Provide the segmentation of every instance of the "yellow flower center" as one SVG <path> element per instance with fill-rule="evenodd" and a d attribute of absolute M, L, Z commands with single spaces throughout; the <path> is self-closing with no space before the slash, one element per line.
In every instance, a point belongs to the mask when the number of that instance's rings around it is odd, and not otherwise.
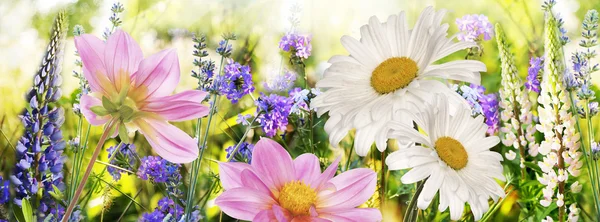
<path fill-rule="evenodd" d="M 279 202 L 280 206 L 286 209 L 295 215 L 310 215 L 309 209 L 316 203 L 317 193 L 311 187 L 304 183 L 300 181 L 291 181 L 293 182 L 286 183 L 281 190 L 279 196 Z"/>
<path fill-rule="evenodd" d="M 377 66 L 372 73 L 371 80 L 371 85 L 378 93 L 382 94 L 386 94 L 397 90 L 406 87 L 417 76 L 418 68 L 416 62 L 411 59 L 407 57 L 394 57 L 386 60 Z"/>
<path fill-rule="evenodd" d="M 458 141 L 452 138 L 448 137 L 440 137 L 435 143 L 435 149 L 439 157 L 443 161 L 449 166 L 455 170 L 459 170 L 463 168 L 467 165 L 468 159 L 468 155 L 463 145 Z"/>

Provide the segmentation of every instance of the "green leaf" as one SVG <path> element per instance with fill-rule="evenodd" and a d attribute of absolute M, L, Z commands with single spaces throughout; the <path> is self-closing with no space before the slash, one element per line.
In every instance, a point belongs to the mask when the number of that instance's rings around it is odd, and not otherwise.
<path fill-rule="evenodd" d="M 89 109 L 94 113 L 99 116 L 105 116 L 109 114 L 110 114 L 104 107 L 100 106 L 94 106 Z"/>
<path fill-rule="evenodd" d="M 18 207 L 14 207 L 12 208 L 13 210 L 13 214 L 17 220 L 19 222 L 24 222 L 26 221 L 22 211 L 21 209 L 20 211 Z M 23 201 L 25 201 L 24 199 Z"/>
<path fill-rule="evenodd" d="M 117 111 L 117 106 L 108 99 L 107 97 L 103 96 L 102 99 L 102 106 L 111 113 Z"/>
<path fill-rule="evenodd" d="M 53 190 L 54 191 L 49 191 L 48 193 L 54 198 L 59 201 L 64 199 L 64 195 L 57 186 L 53 185 L 52 184 Z"/>
<path fill-rule="evenodd" d="M 31 205 L 27 199 L 23 199 L 22 202 L 22 209 L 23 217 L 25 222 L 33 222 L 33 210 Z"/>
<path fill-rule="evenodd" d="M 526 162 L 525 160 L 524 165 L 540 174 L 542 173 L 541 169 L 537 164 L 527 161 Z"/>
<path fill-rule="evenodd" d="M 126 127 L 123 123 L 121 123 L 119 129 L 119 136 L 122 142 L 125 143 L 129 143 L 129 138 Z"/>

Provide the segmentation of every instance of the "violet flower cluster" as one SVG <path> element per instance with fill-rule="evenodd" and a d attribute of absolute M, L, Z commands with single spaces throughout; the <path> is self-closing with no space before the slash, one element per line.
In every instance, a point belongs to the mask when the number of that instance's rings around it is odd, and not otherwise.
<path fill-rule="evenodd" d="M 272 137 L 276 135 L 277 130 L 285 130 L 288 124 L 288 117 L 294 101 L 290 98 L 286 97 L 275 94 L 266 95 L 262 93 L 255 103 L 257 107 L 257 120 L 260 124 L 263 130 L 268 137 Z"/>
<path fill-rule="evenodd" d="M 291 108 L 290 112 L 301 116 L 311 110 L 316 111 L 316 107 L 310 107 L 310 100 L 321 94 L 320 90 L 315 88 L 309 89 L 302 89 L 297 87 L 289 91 L 289 97 L 293 100 L 293 104 Z"/>
<path fill-rule="evenodd" d="M 466 15 L 461 18 L 457 18 L 456 23 L 459 29 L 462 33 L 458 34 L 457 38 L 459 41 L 474 42 L 479 41 L 481 35 L 486 41 L 491 39 L 494 33 L 493 26 L 485 15 L 478 15 L 474 14 L 472 15 Z"/>
<path fill-rule="evenodd" d="M 7 180 L 3 180 L 3 178 L 4 177 L 0 176 L 0 205 L 3 205 L 8 203 L 10 199 L 9 186 L 9 181 Z"/>
<path fill-rule="evenodd" d="M 133 171 L 135 165 L 138 158 L 136 153 L 134 144 L 120 144 L 120 146 L 112 146 L 107 149 L 109 153 L 107 158 L 112 159 L 109 164 L 114 165 L 127 170 Z M 126 173 L 125 171 L 110 166 L 106 168 L 115 181 L 119 181 L 121 177 L 121 174 Z"/>
<path fill-rule="evenodd" d="M 528 75 L 525 84 L 525 88 L 531 91 L 538 93 L 540 93 L 540 85 L 541 73 L 543 66 L 544 58 L 542 57 L 532 57 L 529 63 L 530 65 L 528 69 Z"/>
<path fill-rule="evenodd" d="M 455 89 L 467 102 L 471 106 L 472 112 L 472 116 L 483 115 L 485 118 L 485 122 L 488 127 L 487 133 L 490 135 L 493 135 L 498 132 L 499 126 L 499 104 L 498 99 L 496 94 L 485 94 L 485 88 L 482 86 L 473 84 L 469 85 L 463 85 L 459 87 L 455 85 Z"/>
<path fill-rule="evenodd" d="M 177 204 L 171 199 L 167 197 L 163 197 L 163 198 L 159 200 L 158 205 L 153 212 L 149 213 L 144 213 L 139 220 L 141 222 L 172 222 L 187 221 L 196 222 L 201 220 L 202 218 L 200 214 L 200 211 L 196 209 L 191 215 L 193 216 L 187 220 L 185 220 L 184 216 L 184 208 Z"/>
<path fill-rule="evenodd" d="M 252 79 L 252 75 L 250 72 L 250 66 L 243 66 L 236 62 L 230 61 L 224 68 L 224 74 L 219 79 L 219 90 L 221 94 L 226 96 L 232 103 L 237 103 L 239 99 L 255 90 Z"/>
<path fill-rule="evenodd" d="M 306 59 L 311 55 L 312 48 L 311 41 L 311 36 L 307 35 L 302 35 L 292 32 L 283 36 L 280 41 L 279 44 L 280 49 L 287 52 L 291 52 L 293 56 L 295 56 L 299 58 Z"/>
<path fill-rule="evenodd" d="M 137 171 L 137 176 L 143 180 L 150 180 L 156 183 L 164 183 L 169 180 L 174 181 L 178 181 L 182 178 L 179 172 L 179 164 L 175 164 L 168 161 L 158 156 L 149 156 L 141 158 L 140 165 Z"/>

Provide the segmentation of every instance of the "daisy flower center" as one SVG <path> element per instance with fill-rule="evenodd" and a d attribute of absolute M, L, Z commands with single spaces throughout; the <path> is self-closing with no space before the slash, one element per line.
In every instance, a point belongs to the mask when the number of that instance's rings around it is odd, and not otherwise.
<path fill-rule="evenodd" d="M 279 196 L 279 202 L 280 206 L 286 209 L 295 215 L 310 215 L 309 211 L 311 207 L 316 202 L 317 194 L 311 187 L 304 183 L 300 181 L 291 181 L 293 182 L 286 183 L 281 190 Z"/>
<path fill-rule="evenodd" d="M 449 166 L 455 170 L 459 170 L 463 168 L 467 165 L 468 159 L 468 155 L 463 145 L 458 141 L 452 138 L 448 137 L 440 137 L 435 143 L 435 149 L 439 157 L 443 161 Z"/>
<path fill-rule="evenodd" d="M 382 94 L 386 94 L 397 90 L 406 87 L 417 76 L 418 68 L 416 62 L 411 59 L 407 57 L 394 57 L 386 60 L 377 66 L 372 73 L 371 80 L 371 85 L 378 93 Z"/>

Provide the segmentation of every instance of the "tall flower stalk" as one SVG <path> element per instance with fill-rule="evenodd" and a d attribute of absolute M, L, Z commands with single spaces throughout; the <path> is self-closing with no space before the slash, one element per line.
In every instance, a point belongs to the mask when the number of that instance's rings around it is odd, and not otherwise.
<path fill-rule="evenodd" d="M 518 151 L 521 171 L 521 180 L 526 178 L 525 160 L 526 149 L 531 149 L 536 147 L 535 139 L 532 135 L 536 132 L 528 94 L 522 86 L 521 78 L 519 78 L 517 69 L 515 65 L 514 57 L 511 52 L 502 27 L 496 23 L 496 35 L 502 66 L 502 86 L 499 93 L 500 97 L 501 120 L 500 137 L 504 145 L 508 147 L 512 147 Z M 506 159 L 512 159 L 510 154 L 515 153 L 511 150 L 506 153 Z"/>
<path fill-rule="evenodd" d="M 63 204 L 54 197 L 61 198 L 61 194 L 64 189 L 63 175 L 62 171 L 64 162 L 63 150 L 67 146 L 60 129 L 64 121 L 64 110 L 58 106 L 57 101 L 61 96 L 60 85 L 61 81 L 61 66 L 67 22 L 65 12 L 60 12 L 55 20 L 47 50 L 43 58 L 41 66 L 34 78 L 34 85 L 27 95 L 29 106 L 24 112 L 21 118 L 26 130 L 16 146 L 16 165 L 13 173 L 10 178 L 16 189 L 16 196 L 13 202 L 19 206 L 28 205 L 37 210 L 35 215 L 23 215 L 27 217 L 34 217 L 45 219 L 60 218 L 64 212 Z"/>
<path fill-rule="evenodd" d="M 219 89 L 219 80 L 222 73 L 225 60 L 231 56 L 232 47 L 230 41 L 236 40 L 237 37 L 233 34 L 226 34 L 216 50 L 221 56 L 219 64 L 219 70 L 214 76 L 214 64 L 210 61 L 202 61 L 202 58 L 208 55 L 204 49 L 206 48 L 206 37 L 195 38 L 193 42 L 197 43 L 194 46 L 195 50 L 193 55 L 197 57 L 194 61 L 194 65 L 199 67 L 199 72 L 193 72 L 192 76 L 199 79 L 199 87 L 208 89 L 211 107 L 207 119 L 207 124 L 204 132 L 201 130 L 202 118 L 197 119 L 196 135 L 199 149 L 199 157 L 192 162 L 192 168 L 190 172 L 191 177 L 186 199 L 185 216 L 185 220 L 188 221 L 192 218 L 192 213 L 196 202 L 195 197 L 196 188 L 200 171 L 201 164 L 208 140 L 208 136 L 211 126 L 213 118 L 217 110 L 218 99 L 220 94 Z"/>
<path fill-rule="evenodd" d="M 546 186 L 543 190 L 543 199 L 539 203 L 546 207 L 554 202 L 558 207 L 558 218 L 561 222 L 565 220 L 567 204 L 572 202 L 569 189 L 576 184 L 569 184 L 569 178 L 577 177 L 580 173 L 580 167 L 584 164 L 578 160 L 581 155 L 579 151 L 579 134 L 575 130 L 575 118 L 571 110 L 571 105 L 563 80 L 565 73 L 565 66 L 562 48 L 564 40 L 559 37 L 559 21 L 551 12 L 552 3 L 550 4 L 546 14 L 545 35 L 545 56 L 544 73 L 542 78 L 540 95 L 538 101 L 539 124 L 535 127 L 544 134 L 544 139 L 539 146 L 539 153 L 543 155 L 543 162 L 538 163 L 544 174 L 538 180 Z"/>

